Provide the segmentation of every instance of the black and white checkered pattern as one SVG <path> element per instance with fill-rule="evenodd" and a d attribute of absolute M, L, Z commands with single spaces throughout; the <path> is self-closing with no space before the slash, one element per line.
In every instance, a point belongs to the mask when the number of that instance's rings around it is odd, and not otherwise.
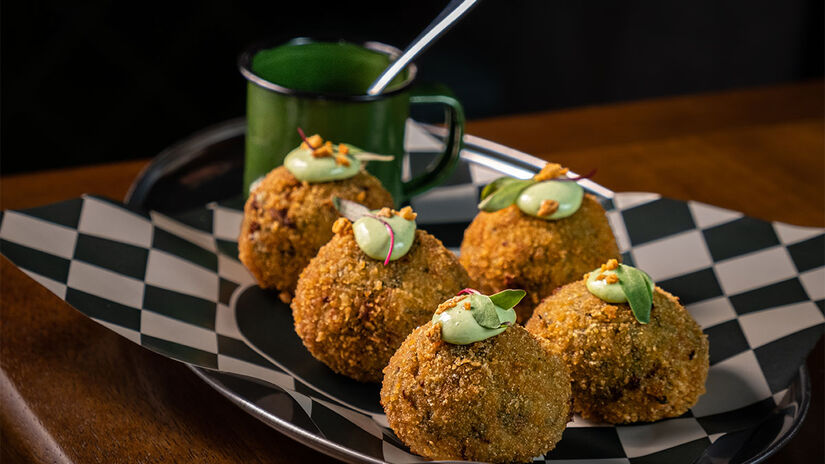
<path fill-rule="evenodd" d="M 377 387 L 348 383 L 311 359 L 293 333 L 288 309 L 238 303 L 245 298 L 269 298 L 274 306 L 280 304 L 273 295 L 257 290 L 251 277 L 235 257 L 243 204 L 238 200 L 217 203 L 177 217 L 131 211 L 116 202 L 89 196 L 25 211 L 5 211 L 0 224 L 0 251 L 35 280 L 94 320 L 140 345 L 191 365 L 265 381 L 267 386 L 244 382 L 247 401 L 307 432 L 372 459 L 396 462 L 418 461 L 392 433 L 378 404 Z M 605 464 L 647 462 L 692 462 L 714 443 L 758 423 L 780 404 L 795 373 L 823 332 L 825 291 L 825 235 L 822 230 L 761 221 L 705 204 L 672 200 L 653 194 L 629 193 L 602 200 L 626 262 L 644 268 L 663 288 L 679 296 L 710 339 L 710 368 L 705 396 L 684 416 L 649 424 L 618 426 L 589 423 L 576 416 L 556 449 L 545 458 L 554 462 L 597 462 Z M 475 210 L 479 188 L 500 174 L 492 170 L 463 162 L 450 182 L 412 200 L 422 226 L 455 251 Z M 427 154 L 408 162 L 406 172 L 413 175 L 427 165 Z M 423 138 L 417 151 L 436 150 Z M 269 320 L 277 329 L 260 332 Z"/>

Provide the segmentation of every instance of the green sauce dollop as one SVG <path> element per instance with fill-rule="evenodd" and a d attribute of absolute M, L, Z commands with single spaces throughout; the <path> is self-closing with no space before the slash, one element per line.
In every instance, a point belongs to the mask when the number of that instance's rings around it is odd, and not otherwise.
<path fill-rule="evenodd" d="M 493 304 L 488 296 L 477 294 L 470 294 L 458 301 L 454 307 L 433 316 L 432 321 L 441 324 L 441 336 L 445 342 L 453 344 L 464 345 L 484 340 L 500 334 L 516 322 L 516 314 L 513 308 L 503 309 Z M 467 310 L 464 305 L 468 300 L 471 304 L 471 309 L 481 305 L 493 305 L 500 322 L 509 324 L 502 327 L 492 329 L 481 326 L 474 317 L 471 310 Z"/>
<path fill-rule="evenodd" d="M 582 202 L 584 192 L 582 187 L 575 182 L 569 181 L 555 181 L 551 180 L 537 183 L 524 189 L 517 198 L 516 203 L 520 210 L 529 215 L 547 220 L 555 220 L 565 218 L 575 213 L 579 208 Z M 553 214 L 545 216 L 539 216 L 538 213 L 544 200 L 556 200 L 559 204 L 558 208 Z"/>
<path fill-rule="evenodd" d="M 349 161 L 349 166 L 347 166 L 336 163 L 334 156 L 330 156 L 317 158 L 312 155 L 312 150 L 299 147 L 288 153 L 284 161 L 284 165 L 297 179 L 311 183 L 319 183 L 345 179 L 355 176 L 361 168 L 361 161 L 350 155 L 345 155 Z"/>
<path fill-rule="evenodd" d="M 390 241 L 390 236 L 385 226 L 378 219 L 371 217 L 362 217 L 353 223 L 353 230 L 356 242 L 364 253 L 374 259 L 384 261 L 389 251 Z M 380 217 L 389 224 L 393 231 L 394 237 L 394 243 L 390 260 L 394 261 L 404 256 L 409 250 L 415 238 L 415 231 L 417 226 L 415 220 L 407 220 L 394 213 L 390 218 Z M 373 214 L 378 212 L 373 210 Z"/>
<path fill-rule="evenodd" d="M 595 296 L 609 303 L 625 303 L 629 301 L 622 287 L 618 282 L 610 284 L 607 283 L 606 279 L 596 280 L 601 273 L 606 276 L 616 274 L 616 270 L 609 270 L 601 271 L 601 267 L 590 272 L 585 284 L 589 292 Z M 652 294 L 654 288 L 654 284 L 651 278 L 641 270 L 649 290 Z M 619 264 L 627 268 L 635 269 L 630 266 Z"/>

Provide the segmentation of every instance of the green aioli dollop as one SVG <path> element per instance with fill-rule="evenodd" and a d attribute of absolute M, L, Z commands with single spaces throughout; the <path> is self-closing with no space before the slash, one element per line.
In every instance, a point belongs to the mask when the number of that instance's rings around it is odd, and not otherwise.
<path fill-rule="evenodd" d="M 520 210 L 529 215 L 547 220 L 555 220 L 565 218 L 575 213 L 580 207 L 584 194 L 583 189 L 580 185 L 572 181 L 555 181 L 551 180 L 537 183 L 524 189 L 517 198 L 516 203 Z M 558 208 L 553 214 L 542 216 L 538 216 L 543 200 L 555 200 L 558 204 Z"/>
<path fill-rule="evenodd" d="M 441 325 L 441 336 L 445 342 L 453 344 L 464 345 L 484 340 L 497 335 L 501 333 L 516 322 L 516 314 L 513 308 L 503 309 L 493 304 L 488 296 L 477 294 L 470 294 L 459 300 L 455 306 L 433 316 L 432 321 Z M 485 328 L 474 318 L 472 311 L 478 305 L 492 305 L 501 323 L 508 324 L 498 328 Z M 471 310 L 466 309 L 465 304 L 468 300 L 471 304 Z"/>
<path fill-rule="evenodd" d="M 389 251 L 390 241 L 390 235 L 383 223 L 376 218 L 367 216 L 356 220 L 353 224 L 353 230 L 356 242 L 364 253 L 374 259 L 384 261 Z M 390 258 L 391 262 L 404 256 L 410 249 L 415 237 L 416 224 L 415 220 L 408 220 L 394 213 L 390 218 L 381 217 L 381 219 L 389 224 L 393 231 L 394 239 L 393 249 Z M 378 211 L 373 211 L 374 215 Z"/>
<path fill-rule="evenodd" d="M 338 164 L 335 159 L 335 156 L 329 156 L 317 158 L 312 155 L 312 150 L 299 147 L 288 153 L 284 161 L 284 166 L 299 180 L 311 183 L 319 183 L 345 179 L 355 176 L 361 168 L 361 161 L 349 154 L 345 155 L 349 162 L 349 166 Z"/>
<path fill-rule="evenodd" d="M 588 290 L 591 294 L 609 303 L 624 303 L 628 302 L 628 298 L 619 282 L 608 284 L 606 279 L 596 280 L 601 273 L 605 276 L 616 274 L 616 270 L 606 270 L 602 271 L 600 267 L 590 272 L 585 284 Z M 651 278 L 641 270 L 649 290 L 652 294 L 654 288 L 654 284 Z M 629 266 L 621 264 L 618 266 L 623 266 L 627 268 L 636 269 Z"/>

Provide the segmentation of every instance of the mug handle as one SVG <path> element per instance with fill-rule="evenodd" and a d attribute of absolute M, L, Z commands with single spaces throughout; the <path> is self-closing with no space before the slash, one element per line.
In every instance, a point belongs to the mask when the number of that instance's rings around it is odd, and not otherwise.
<path fill-rule="evenodd" d="M 402 194 L 405 201 L 415 195 L 423 192 L 441 183 L 451 175 L 458 163 L 459 156 L 463 141 L 465 117 L 462 105 L 456 99 L 448 94 L 452 93 L 445 87 L 439 84 L 435 84 L 425 87 L 417 87 L 411 90 L 410 104 L 442 104 L 445 108 L 445 117 L 448 129 L 444 150 L 439 157 L 435 166 L 426 172 L 413 178 L 409 181 L 402 183 Z"/>

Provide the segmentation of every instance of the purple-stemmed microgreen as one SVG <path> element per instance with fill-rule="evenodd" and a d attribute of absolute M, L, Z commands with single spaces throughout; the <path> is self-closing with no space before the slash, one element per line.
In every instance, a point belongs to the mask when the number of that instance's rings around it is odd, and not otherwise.
<path fill-rule="evenodd" d="M 394 246 L 395 240 L 394 232 L 390 224 L 380 217 L 374 214 L 370 214 L 366 217 L 370 217 L 377 220 L 383 224 L 387 230 L 390 238 L 390 241 L 388 253 L 384 261 L 383 265 L 387 266 L 391 258 Z"/>
<path fill-rule="evenodd" d="M 309 141 L 301 127 L 297 127 L 297 131 L 299 135 L 303 141 L 306 144 L 309 149 L 315 149 Z"/>
<path fill-rule="evenodd" d="M 393 230 L 389 223 L 381 217 L 371 212 L 367 207 L 355 202 L 337 197 L 333 197 L 332 200 L 333 205 L 340 214 L 354 223 L 358 220 L 364 217 L 368 217 L 376 220 L 382 223 L 387 230 L 390 238 L 389 250 L 383 264 L 387 266 L 391 258 L 395 242 L 395 235 Z"/>
<path fill-rule="evenodd" d="M 472 288 L 465 288 L 463 289 L 457 293 L 457 297 L 458 295 L 469 294 L 480 294 L 480 292 L 479 291 Z"/>

